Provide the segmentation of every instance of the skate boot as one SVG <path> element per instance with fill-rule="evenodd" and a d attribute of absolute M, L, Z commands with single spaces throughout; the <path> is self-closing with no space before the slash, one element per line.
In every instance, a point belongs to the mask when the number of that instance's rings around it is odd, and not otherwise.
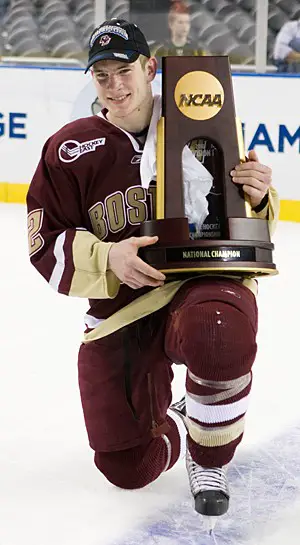
<path fill-rule="evenodd" d="M 192 458 L 188 448 L 186 450 L 186 465 L 191 491 L 195 501 L 195 510 L 203 516 L 206 529 L 211 532 L 214 527 L 218 517 L 226 513 L 229 507 L 229 499 L 230 497 L 228 483 L 226 475 L 226 467 L 204 468 L 196 463 Z M 186 410 L 185 396 L 180 401 L 173 403 L 169 408 L 178 414 L 185 424 Z"/>
<path fill-rule="evenodd" d="M 184 418 L 186 415 L 186 408 L 185 395 L 182 399 L 177 402 L 175 402 L 170 406 L 170 410 L 175 411 L 181 418 L 184 422 Z"/>
<path fill-rule="evenodd" d="M 204 517 L 204 522 L 207 530 L 212 532 L 218 517 L 225 514 L 228 510 L 230 497 L 228 483 L 226 475 L 226 468 L 219 467 L 211 468 L 204 468 L 196 463 L 192 458 L 187 447 L 186 458 L 186 464 L 190 485 L 191 491 L 195 501 L 195 510 Z"/>

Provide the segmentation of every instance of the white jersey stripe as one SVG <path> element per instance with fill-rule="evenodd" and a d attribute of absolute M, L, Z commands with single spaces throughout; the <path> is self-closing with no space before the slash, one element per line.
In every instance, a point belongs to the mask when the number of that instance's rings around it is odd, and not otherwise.
<path fill-rule="evenodd" d="M 59 235 L 56 240 L 54 247 L 54 255 L 56 259 L 56 263 L 53 270 L 50 278 L 49 283 L 51 287 L 58 291 L 60 282 L 62 278 L 65 267 L 65 257 L 63 248 L 66 236 L 66 231 L 65 231 Z"/>
<path fill-rule="evenodd" d="M 84 322 L 87 328 L 88 327 L 89 329 L 93 329 L 97 327 L 101 322 L 106 321 L 103 319 L 99 319 L 87 314 L 85 314 L 84 318 Z"/>
<path fill-rule="evenodd" d="M 197 402 L 187 393 L 186 396 L 186 403 L 187 415 L 198 420 L 199 422 L 209 424 L 226 422 L 234 419 L 246 413 L 249 403 L 249 395 L 238 401 L 231 404 L 223 405 L 204 405 Z"/>

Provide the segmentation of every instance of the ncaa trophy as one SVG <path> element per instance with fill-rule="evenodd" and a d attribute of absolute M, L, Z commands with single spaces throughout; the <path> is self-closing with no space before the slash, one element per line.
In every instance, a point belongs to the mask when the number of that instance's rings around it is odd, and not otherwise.
<path fill-rule="evenodd" d="M 256 276 L 277 274 L 276 267 L 272 260 L 273 245 L 270 239 L 268 220 L 251 217 L 251 207 L 243 193 L 231 180 L 230 171 L 239 163 L 245 160 L 242 130 L 236 119 L 230 67 L 228 57 L 224 56 L 207 57 L 166 57 L 162 59 L 162 116 L 158 122 L 157 135 L 157 176 L 156 219 L 144 222 L 141 226 L 141 235 L 156 236 L 160 237 L 155 245 L 144 248 L 141 255 L 146 262 L 165 273 L 187 273 L 191 272 L 230 273 L 238 272 L 248 276 Z M 202 141 L 209 142 L 215 153 L 211 161 L 213 167 L 214 185 L 217 190 L 218 198 L 209 200 L 209 216 L 218 219 L 215 223 L 207 224 L 195 241 L 191 235 L 188 219 L 185 215 L 182 160 L 183 148 L 187 145 L 193 150 L 201 154 L 206 152 L 201 145 Z"/>

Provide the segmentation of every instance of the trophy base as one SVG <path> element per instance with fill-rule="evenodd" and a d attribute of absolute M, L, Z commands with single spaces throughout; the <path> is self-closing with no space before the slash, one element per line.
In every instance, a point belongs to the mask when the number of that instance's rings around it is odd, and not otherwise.
<path fill-rule="evenodd" d="M 251 241 L 248 245 L 241 246 L 240 241 L 223 241 L 214 242 L 206 241 L 209 244 L 195 244 L 196 241 L 191 241 L 193 244 L 182 246 L 175 246 L 153 247 L 143 248 L 142 257 L 147 263 L 164 273 L 210 272 L 226 274 L 230 274 L 237 272 L 244 275 L 251 276 L 274 275 L 278 274 L 276 267 L 270 260 L 271 250 L 260 246 L 255 246 L 255 242 Z"/>
<path fill-rule="evenodd" d="M 140 249 L 141 258 L 155 268 L 166 274 L 177 273 L 192 273 L 199 272 L 203 273 L 230 274 L 236 273 L 249 277 L 272 275 L 279 274 L 272 260 L 272 251 L 275 247 L 270 241 L 260 240 L 246 240 L 242 239 L 234 240 L 212 240 L 206 239 L 190 240 L 187 222 L 181 217 L 168 220 L 158 220 L 143 223 L 142 233 L 149 235 L 158 234 L 159 240 L 157 244 Z M 172 232 L 165 227 L 173 227 Z"/>

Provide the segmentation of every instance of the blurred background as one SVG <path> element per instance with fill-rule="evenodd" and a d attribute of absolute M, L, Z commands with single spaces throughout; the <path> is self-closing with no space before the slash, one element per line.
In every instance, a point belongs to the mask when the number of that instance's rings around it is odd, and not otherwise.
<path fill-rule="evenodd" d="M 88 53 L 89 38 L 93 29 L 107 19 L 125 18 L 139 25 L 148 39 L 152 53 L 158 60 L 159 69 L 163 56 L 201 55 L 227 55 L 231 65 L 236 111 L 242 123 L 246 151 L 255 148 L 261 162 L 273 167 L 273 181 L 280 194 L 281 202 L 280 219 L 300 222 L 300 196 L 299 179 L 300 129 L 298 108 L 300 92 L 300 0 L 0 0 L 0 202 L 24 203 L 29 184 L 39 160 L 42 148 L 48 137 L 70 121 L 99 113 L 100 106 L 90 72 L 84 74 Z M 161 70 L 153 82 L 154 93 L 161 91 Z"/>
<path fill-rule="evenodd" d="M 27 0 L 0 0 L 0 47 L 1 63 L 38 63 L 83 66 L 86 60 L 89 37 L 93 28 L 106 18 L 123 17 L 139 24 L 149 40 L 152 50 L 158 57 L 169 54 L 227 54 L 234 68 L 245 71 L 263 71 L 300 72 L 300 0 L 204 0 Z"/>

